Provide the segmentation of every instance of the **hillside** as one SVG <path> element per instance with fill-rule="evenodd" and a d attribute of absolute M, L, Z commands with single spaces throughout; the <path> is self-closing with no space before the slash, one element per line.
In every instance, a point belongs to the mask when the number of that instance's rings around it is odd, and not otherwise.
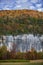
<path fill-rule="evenodd" d="M 27 34 L 31 33 L 36 34 L 43 34 L 43 12 L 41 12 L 30 10 L 1 10 L 0 13 L 0 35 L 6 35 L 10 34 L 14 35 L 21 34 L 25 34 L 23 33 Z"/>

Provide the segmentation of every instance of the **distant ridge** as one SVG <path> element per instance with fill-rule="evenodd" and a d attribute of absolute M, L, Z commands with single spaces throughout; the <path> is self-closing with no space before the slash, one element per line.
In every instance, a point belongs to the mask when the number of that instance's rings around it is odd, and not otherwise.
<path fill-rule="evenodd" d="M 25 10 L 0 10 L 0 16 L 9 15 L 10 16 L 14 16 L 14 17 L 19 15 L 22 14 L 26 14 L 27 16 L 27 14 L 33 17 L 37 17 L 35 18 L 39 17 L 43 18 L 43 12 L 41 12 L 33 10 L 27 10 L 23 9 Z"/>
<path fill-rule="evenodd" d="M 37 34 L 40 33 L 38 34 L 43 34 L 43 12 L 40 12 L 32 10 L 0 10 L 0 35 L 3 34 L 20 34 L 29 33 L 27 34 L 31 33 L 35 34 L 33 33 Z"/>

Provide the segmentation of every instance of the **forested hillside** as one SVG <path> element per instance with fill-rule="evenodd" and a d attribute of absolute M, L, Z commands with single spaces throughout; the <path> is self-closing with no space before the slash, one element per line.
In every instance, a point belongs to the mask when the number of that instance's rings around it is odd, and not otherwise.
<path fill-rule="evenodd" d="M 37 34 L 43 34 L 43 12 L 41 12 L 30 10 L 5 10 L 3 11 L 4 10 L 0 11 L 0 35 L 6 35 L 13 34 L 11 35 L 24 34 L 30 34 L 28 33 Z"/>

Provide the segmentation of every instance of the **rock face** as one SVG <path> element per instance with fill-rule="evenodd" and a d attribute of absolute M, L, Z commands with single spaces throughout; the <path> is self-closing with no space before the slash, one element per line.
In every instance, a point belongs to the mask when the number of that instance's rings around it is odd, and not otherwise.
<path fill-rule="evenodd" d="M 43 50 L 43 35 L 39 36 L 40 35 L 35 36 L 32 34 L 26 34 L 22 35 L 19 35 L 15 36 L 9 35 L 11 36 L 2 36 L 3 38 L 3 42 L 0 41 L 0 45 L 1 47 L 2 43 L 6 45 L 8 50 L 11 51 L 13 49 L 15 49 L 18 53 L 18 51 L 23 52 L 31 51 L 32 47 L 33 48 L 38 52 Z"/>

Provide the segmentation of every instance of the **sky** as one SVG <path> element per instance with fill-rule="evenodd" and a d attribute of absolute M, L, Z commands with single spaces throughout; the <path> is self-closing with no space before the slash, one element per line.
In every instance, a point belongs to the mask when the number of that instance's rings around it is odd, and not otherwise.
<path fill-rule="evenodd" d="M 25 9 L 33 10 L 42 11 L 43 13 L 43 0 L 0 0 L 0 10 L 18 10 L 22 9 L 20 10 Z"/>

